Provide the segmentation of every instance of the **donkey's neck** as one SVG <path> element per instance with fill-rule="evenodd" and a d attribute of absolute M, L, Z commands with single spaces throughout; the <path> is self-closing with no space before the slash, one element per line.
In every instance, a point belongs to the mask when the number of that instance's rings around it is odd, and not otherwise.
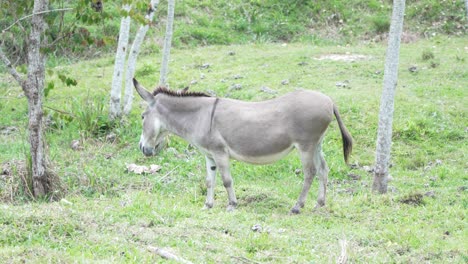
<path fill-rule="evenodd" d="M 162 94 L 157 96 L 156 106 L 162 122 L 167 130 L 189 141 L 193 140 L 198 135 L 206 133 L 209 131 L 211 112 L 215 98 L 207 97 L 178 97 Z"/>

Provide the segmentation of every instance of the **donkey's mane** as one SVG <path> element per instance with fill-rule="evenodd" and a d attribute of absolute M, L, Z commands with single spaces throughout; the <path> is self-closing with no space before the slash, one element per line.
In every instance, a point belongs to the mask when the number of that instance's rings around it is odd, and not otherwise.
<path fill-rule="evenodd" d="M 153 92 L 153 96 L 155 96 L 158 94 L 164 94 L 175 97 L 211 97 L 211 96 L 207 94 L 202 92 L 182 91 L 183 92 L 178 91 L 170 90 L 166 87 L 162 86 L 158 86 Z"/>

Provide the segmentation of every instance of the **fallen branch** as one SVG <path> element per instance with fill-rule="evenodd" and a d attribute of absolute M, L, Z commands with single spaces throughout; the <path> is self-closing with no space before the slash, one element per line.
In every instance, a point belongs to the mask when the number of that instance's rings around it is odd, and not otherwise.
<path fill-rule="evenodd" d="M 189 261 L 175 255 L 161 248 L 150 246 L 147 247 L 149 251 L 158 255 L 165 259 L 172 260 L 173 260 L 180 263 L 188 264 L 192 264 L 193 263 Z"/>
<path fill-rule="evenodd" d="M 253 260 L 249 259 L 245 257 L 239 256 L 231 256 L 231 258 L 235 259 L 242 262 L 242 263 L 246 263 L 250 264 L 251 263 L 258 264 L 260 263 Z"/>
<path fill-rule="evenodd" d="M 173 172 L 181 165 L 176 165 L 178 166 L 174 167 L 175 168 L 165 174 L 163 177 L 159 178 L 160 183 L 161 182 Z"/>
<path fill-rule="evenodd" d="M 341 250 L 341 254 L 337 261 L 338 264 L 343 264 L 347 263 L 347 252 L 346 247 L 347 249 L 347 243 L 346 239 L 343 239 L 338 242 L 340 242 Z"/>

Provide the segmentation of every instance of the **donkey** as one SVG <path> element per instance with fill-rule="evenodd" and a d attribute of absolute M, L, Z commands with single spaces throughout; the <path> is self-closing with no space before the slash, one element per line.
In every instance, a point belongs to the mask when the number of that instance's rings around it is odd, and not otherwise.
<path fill-rule="evenodd" d="M 211 97 L 205 93 L 181 91 L 173 91 L 160 86 L 151 93 L 133 79 L 136 90 L 141 97 L 148 105 L 142 115 L 143 129 L 139 143 L 140 149 L 146 156 L 156 155 L 165 144 L 164 141 L 167 134 L 172 133 L 186 140 L 199 149 L 206 156 L 206 178 L 207 194 L 204 209 L 212 208 L 214 201 L 215 175 L 218 168 L 222 177 L 223 184 L 227 192 L 229 202 L 226 210 L 231 211 L 235 209 L 237 202 L 229 166 L 229 159 L 234 159 L 253 164 L 266 164 L 275 162 L 284 157 L 295 147 L 299 152 L 304 172 L 304 184 L 297 202 L 291 210 L 292 214 L 298 214 L 303 207 L 313 179 L 317 173 L 319 177 L 319 189 L 316 207 L 325 206 L 326 187 L 329 169 L 323 157 L 322 144 L 325 133 L 335 114 L 342 136 L 344 157 L 346 164 L 352 149 L 352 137 L 341 120 L 337 107 L 329 97 L 321 93 L 307 90 L 297 90 L 277 98 L 259 102 L 247 102 L 224 98 Z"/>

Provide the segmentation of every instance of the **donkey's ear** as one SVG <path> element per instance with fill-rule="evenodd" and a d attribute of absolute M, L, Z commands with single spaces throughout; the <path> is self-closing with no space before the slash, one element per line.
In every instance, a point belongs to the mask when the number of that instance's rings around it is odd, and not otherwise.
<path fill-rule="evenodd" d="M 136 90 L 143 100 L 144 100 L 149 104 L 153 104 L 155 100 L 153 95 L 149 92 L 143 87 L 141 86 L 135 78 L 133 78 L 133 83 L 134 85 Z"/>

